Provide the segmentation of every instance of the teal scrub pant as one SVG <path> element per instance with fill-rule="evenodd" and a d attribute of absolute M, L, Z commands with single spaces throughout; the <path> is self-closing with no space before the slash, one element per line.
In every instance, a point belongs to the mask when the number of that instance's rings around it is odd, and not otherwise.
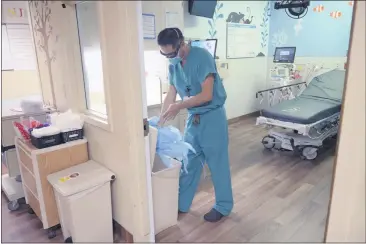
<path fill-rule="evenodd" d="M 221 107 L 199 116 L 199 124 L 194 124 L 195 116 L 189 114 L 184 137 L 185 141 L 191 144 L 197 153 L 189 153 L 188 158 L 187 172 L 181 171 L 179 186 L 179 210 L 182 212 L 188 212 L 190 208 L 199 183 L 204 163 L 207 163 L 210 171 L 214 187 L 216 200 L 214 208 L 225 216 L 229 215 L 233 207 L 233 201 L 228 151 L 228 126 L 225 109 Z"/>

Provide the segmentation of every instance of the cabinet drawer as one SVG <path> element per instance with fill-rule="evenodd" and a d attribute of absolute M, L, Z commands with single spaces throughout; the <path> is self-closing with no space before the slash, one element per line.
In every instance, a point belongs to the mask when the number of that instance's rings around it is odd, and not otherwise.
<path fill-rule="evenodd" d="M 35 178 L 34 177 L 30 171 L 22 164 L 21 163 L 22 179 L 23 185 L 26 185 L 32 193 L 33 193 L 38 197 L 37 189 L 36 184 Z"/>
<path fill-rule="evenodd" d="M 22 147 L 18 147 L 19 157 L 20 162 L 21 160 L 21 164 L 23 164 L 33 175 L 34 173 L 32 159 L 25 153 Z"/>
<path fill-rule="evenodd" d="M 27 187 L 25 185 L 24 189 L 26 193 L 28 202 L 27 202 L 33 210 L 34 211 L 38 218 L 42 220 L 41 212 L 40 207 L 39 201 L 37 199 Z"/>

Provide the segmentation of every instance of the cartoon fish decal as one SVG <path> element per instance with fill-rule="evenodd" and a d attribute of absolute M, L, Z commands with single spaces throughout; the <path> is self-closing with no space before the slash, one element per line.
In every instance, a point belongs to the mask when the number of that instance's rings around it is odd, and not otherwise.
<path fill-rule="evenodd" d="M 342 15 L 343 14 L 339 11 L 334 11 L 330 13 L 330 17 L 334 18 L 335 19 L 340 18 Z"/>
<path fill-rule="evenodd" d="M 315 12 L 323 12 L 324 10 L 324 6 L 323 5 L 319 5 L 313 8 L 314 13 Z"/>
<path fill-rule="evenodd" d="M 351 6 L 353 6 L 354 2 L 355 1 L 348 1 L 348 5 Z"/>

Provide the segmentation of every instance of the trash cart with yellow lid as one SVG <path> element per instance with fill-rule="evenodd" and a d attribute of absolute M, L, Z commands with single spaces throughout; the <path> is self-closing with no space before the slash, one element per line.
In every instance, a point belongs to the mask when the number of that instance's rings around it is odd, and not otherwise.
<path fill-rule="evenodd" d="M 113 238 L 111 192 L 110 182 L 115 179 L 115 174 L 97 162 L 89 161 L 88 162 L 77 165 L 50 175 L 47 178 L 50 183 L 53 187 L 59 215 L 62 230 L 65 242 L 104 242 L 113 243 Z"/>

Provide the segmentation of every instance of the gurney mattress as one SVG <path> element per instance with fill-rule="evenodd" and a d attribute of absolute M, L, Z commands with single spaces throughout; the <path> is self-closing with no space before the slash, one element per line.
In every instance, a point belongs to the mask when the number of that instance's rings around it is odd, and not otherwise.
<path fill-rule="evenodd" d="M 315 77 L 314 77 L 302 94 L 296 98 L 291 100 L 287 100 L 267 109 L 262 110 L 262 115 L 265 117 L 283 121 L 284 122 L 289 122 L 301 124 L 311 124 L 340 112 L 341 108 L 342 99 L 345 76 L 345 70 L 332 70 Z"/>
<path fill-rule="evenodd" d="M 268 109 L 264 109 L 262 112 L 262 116 L 278 120 L 285 122 L 289 122 L 301 124 L 311 124 L 331 116 L 336 113 L 340 112 L 341 108 L 341 103 L 333 101 L 325 100 L 314 98 L 299 97 L 291 100 L 284 101 L 277 105 Z"/>

